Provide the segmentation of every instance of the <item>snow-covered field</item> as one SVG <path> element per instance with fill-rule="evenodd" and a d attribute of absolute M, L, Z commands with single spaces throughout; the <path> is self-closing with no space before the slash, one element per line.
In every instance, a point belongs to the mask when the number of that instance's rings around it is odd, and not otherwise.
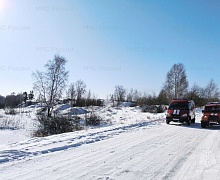
<path fill-rule="evenodd" d="M 107 122 L 97 127 L 90 127 L 85 130 L 38 138 L 32 136 L 32 132 L 36 128 L 35 115 L 37 109 L 34 106 L 22 109 L 23 112 L 13 116 L 5 115 L 3 111 L 0 112 L 0 119 L 13 118 L 21 123 L 19 129 L 8 128 L 8 130 L 0 130 L 0 179 L 49 179 L 68 179 L 109 180 L 118 179 L 116 180 L 152 179 L 219 179 L 220 175 L 220 135 L 218 126 L 205 129 L 200 128 L 201 109 L 197 109 L 196 123 L 190 126 L 172 123 L 168 126 L 165 122 L 165 113 L 158 114 L 142 113 L 140 108 L 136 107 L 122 107 L 114 108 L 110 107 L 98 108 L 92 109 L 99 114 Z M 83 116 L 86 110 L 82 108 L 71 108 L 67 106 L 59 106 L 54 110 L 58 113 L 64 114 L 68 112 L 78 112 Z"/>

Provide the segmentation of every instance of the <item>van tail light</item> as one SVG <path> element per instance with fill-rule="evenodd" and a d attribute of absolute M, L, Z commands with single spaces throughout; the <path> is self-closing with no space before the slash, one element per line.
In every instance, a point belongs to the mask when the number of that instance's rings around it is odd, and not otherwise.
<path fill-rule="evenodd" d="M 166 117 L 170 117 L 171 115 L 172 114 L 168 113 L 167 112 Z"/>

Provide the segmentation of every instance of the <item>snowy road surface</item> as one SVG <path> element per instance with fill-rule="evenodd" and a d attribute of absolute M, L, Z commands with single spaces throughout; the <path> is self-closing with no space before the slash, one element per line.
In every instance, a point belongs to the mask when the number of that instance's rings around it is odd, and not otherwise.
<path fill-rule="evenodd" d="M 191 124 L 191 126 L 175 124 L 169 126 L 163 122 L 154 121 L 151 123 L 138 123 L 131 125 L 111 126 L 72 133 L 68 133 L 44 138 L 35 138 L 17 143 L 0 146 L 0 178 L 5 180 L 10 179 L 16 180 L 21 179 L 39 179 L 53 179 L 100 180 L 126 180 L 141 179 L 145 180 L 152 179 L 199 179 L 220 179 L 220 127 L 214 127 L 207 129 L 200 129 L 199 119 L 195 124 Z"/>

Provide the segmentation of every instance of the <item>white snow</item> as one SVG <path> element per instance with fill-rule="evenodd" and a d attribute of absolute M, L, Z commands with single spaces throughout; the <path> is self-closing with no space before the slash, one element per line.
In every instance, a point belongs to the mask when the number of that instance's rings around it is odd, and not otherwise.
<path fill-rule="evenodd" d="M 39 138 L 32 137 L 32 133 L 36 127 L 35 114 L 39 108 L 31 107 L 25 108 L 13 117 L 5 115 L 3 111 L 0 111 L 0 121 L 6 118 L 13 118 L 19 121 L 21 125 L 16 129 L 12 129 L 0 130 L 0 179 L 8 180 L 27 179 L 58 179 L 103 180 L 164 179 L 219 179 L 220 175 L 220 135 L 219 133 L 220 127 L 216 126 L 205 129 L 200 128 L 201 109 L 197 109 L 196 123 L 189 126 L 178 123 L 165 124 L 165 113 L 157 114 L 143 113 L 139 107 L 129 107 L 126 105 L 119 107 L 72 108 L 67 105 L 59 105 L 53 111 L 64 115 L 74 109 L 83 117 L 85 112 L 94 111 L 103 118 L 106 122 L 97 127 L 89 127 L 85 130 Z"/>

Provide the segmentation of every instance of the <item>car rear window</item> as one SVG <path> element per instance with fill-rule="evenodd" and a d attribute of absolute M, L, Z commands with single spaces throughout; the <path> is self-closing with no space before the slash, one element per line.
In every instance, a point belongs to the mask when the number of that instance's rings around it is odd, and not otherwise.
<path fill-rule="evenodd" d="M 171 103 L 168 109 L 171 110 L 189 110 L 188 104 L 186 103 L 180 103 L 174 102 L 176 103 Z"/>
<path fill-rule="evenodd" d="M 220 112 L 220 106 L 206 106 L 204 110 L 205 112 L 209 112 L 218 113 Z"/>

